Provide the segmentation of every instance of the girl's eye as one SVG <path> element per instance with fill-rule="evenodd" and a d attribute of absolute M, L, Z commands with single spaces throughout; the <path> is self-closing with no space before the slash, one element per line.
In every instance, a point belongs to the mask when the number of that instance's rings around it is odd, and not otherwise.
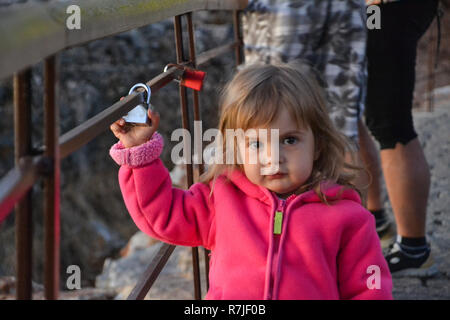
<path fill-rule="evenodd" d="M 262 147 L 262 143 L 258 141 L 251 141 L 253 142 L 249 142 L 249 148 L 254 149 L 255 149 L 255 150 L 260 148 Z"/>
<path fill-rule="evenodd" d="M 296 137 L 288 137 L 284 139 L 283 138 L 283 143 L 286 144 L 291 145 L 295 144 L 298 140 Z"/>

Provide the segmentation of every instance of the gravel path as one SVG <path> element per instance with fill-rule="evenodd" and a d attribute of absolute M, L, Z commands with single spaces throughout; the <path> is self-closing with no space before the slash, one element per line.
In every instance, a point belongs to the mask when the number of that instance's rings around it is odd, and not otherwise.
<path fill-rule="evenodd" d="M 395 299 L 450 299 L 450 193 L 450 170 L 450 100 L 446 99 L 438 104 L 433 112 L 424 112 L 418 111 L 414 112 L 414 122 L 431 171 L 431 185 L 427 216 L 427 236 L 431 244 L 435 261 L 440 272 L 437 276 L 431 278 L 399 277 L 393 276 L 394 288 L 393 293 Z"/>

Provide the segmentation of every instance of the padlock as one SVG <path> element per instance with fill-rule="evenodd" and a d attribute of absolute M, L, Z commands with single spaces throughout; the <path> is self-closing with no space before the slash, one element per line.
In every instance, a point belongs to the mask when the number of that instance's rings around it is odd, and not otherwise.
<path fill-rule="evenodd" d="M 142 83 L 138 83 L 131 88 L 128 95 L 132 94 L 135 90 L 137 88 L 141 87 L 145 89 L 147 93 L 147 99 L 130 111 L 129 111 L 127 115 L 122 118 L 128 123 L 136 125 L 150 125 L 150 120 L 148 117 L 148 108 L 152 108 L 150 109 L 153 110 L 153 108 L 150 104 L 151 91 L 150 87 Z"/>
<path fill-rule="evenodd" d="M 199 91 L 202 89 L 203 84 L 206 73 L 202 71 L 193 69 L 180 65 L 171 63 L 165 66 L 164 71 L 165 73 L 170 67 L 174 67 L 183 70 L 183 75 L 182 73 L 181 79 L 176 79 L 174 80 L 178 82 L 182 85 L 186 87 L 190 88 L 194 90 Z"/>

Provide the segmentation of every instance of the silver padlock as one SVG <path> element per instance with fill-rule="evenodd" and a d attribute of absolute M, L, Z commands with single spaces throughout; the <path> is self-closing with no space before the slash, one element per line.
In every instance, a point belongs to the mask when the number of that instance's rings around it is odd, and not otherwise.
<path fill-rule="evenodd" d="M 153 109 L 150 103 L 151 91 L 150 87 L 142 83 L 138 83 L 131 88 L 128 95 L 132 94 L 135 90 L 140 87 L 144 88 L 147 92 L 147 99 L 130 111 L 129 111 L 127 115 L 122 118 L 129 124 L 142 125 L 150 125 L 150 120 L 148 117 L 148 108 Z"/>

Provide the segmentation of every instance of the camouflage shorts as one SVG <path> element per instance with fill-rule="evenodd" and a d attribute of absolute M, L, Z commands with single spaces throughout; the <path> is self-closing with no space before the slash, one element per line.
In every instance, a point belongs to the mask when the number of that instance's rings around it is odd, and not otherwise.
<path fill-rule="evenodd" d="M 343 1 L 329 0 L 250 0 L 243 16 L 243 31 L 245 60 L 246 64 L 258 62 L 270 63 L 302 59 L 312 65 L 321 76 L 327 95 L 329 114 L 335 124 L 347 137 L 356 142 L 358 135 L 357 122 L 364 110 L 365 89 L 367 75 L 365 61 L 366 39 L 366 8 L 364 0 L 347 0 Z"/>

